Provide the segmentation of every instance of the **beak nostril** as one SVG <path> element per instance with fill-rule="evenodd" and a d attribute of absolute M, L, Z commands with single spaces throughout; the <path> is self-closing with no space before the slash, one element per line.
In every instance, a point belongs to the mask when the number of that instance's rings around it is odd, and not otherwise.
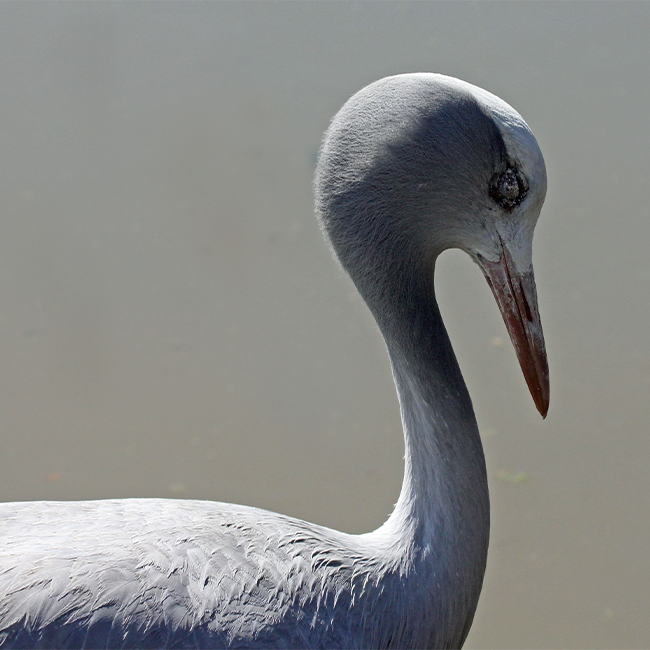
<path fill-rule="evenodd" d="M 520 281 L 519 285 L 520 293 L 524 308 L 525 312 L 526 319 L 530 322 L 534 321 L 533 320 L 532 312 L 529 305 L 522 283 Z"/>

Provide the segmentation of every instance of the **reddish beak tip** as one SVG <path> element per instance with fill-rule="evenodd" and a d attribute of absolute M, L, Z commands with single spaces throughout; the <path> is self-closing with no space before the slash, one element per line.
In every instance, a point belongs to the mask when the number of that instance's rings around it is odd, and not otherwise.
<path fill-rule="evenodd" d="M 543 419 L 545 419 L 547 415 L 549 406 L 549 387 L 547 382 L 546 386 L 546 390 L 536 398 L 534 397 L 535 404 L 537 408 Z"/>

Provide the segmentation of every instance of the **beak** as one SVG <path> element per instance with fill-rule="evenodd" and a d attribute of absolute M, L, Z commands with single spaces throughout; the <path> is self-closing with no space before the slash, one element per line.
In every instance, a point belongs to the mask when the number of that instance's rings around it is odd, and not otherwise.
<path fill-rule="evenodd" d="M 518 272 L 507 248 L 503 246 L 501 259 L 495 263 L 480 257 L 479 263 L 495 297 L 514 347 L 527 384 L 536 406 L 542 417 L 546 417 L 549 404 L 549 379 L 548 364 L 542 328 L 538 308 L 536 289 L 532 267 L 524 273 Z"/>

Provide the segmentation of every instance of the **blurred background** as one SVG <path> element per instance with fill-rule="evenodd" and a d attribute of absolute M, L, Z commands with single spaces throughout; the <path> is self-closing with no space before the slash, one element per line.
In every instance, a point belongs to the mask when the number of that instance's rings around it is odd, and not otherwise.
<path fill-rule="evenodd" d="M 0 500 L 75 499 L 140 496 L 214 499 L 260 506 L 355 533 L 377 528 L 389 514 L 401 487 L 403 444 L 397 404 L 384 345 L 366 308 L 327 250 L 314 219 L 311 181 L 321 136 L 335 112 L 352 93 L 377 78 L 400 72 L 435 71 L 462 78 L 500 95 L 524 116 L 538 139 L 548 165 L 549 193 L 536 233 L 534 261 L 551 371 L 551 408 L 546 422 L 536 412 L 487 284 L 469 258 L 455 250 L 442 255 L 436 281 L 440 303 L 473 399 L 486 450 L 493 510 L 490 558 L 482 597 L 467 648 L 630 648 L 650 646 L 650 255 L 650 3 L 486 2 L 1 3 L 0 17 Z"/>

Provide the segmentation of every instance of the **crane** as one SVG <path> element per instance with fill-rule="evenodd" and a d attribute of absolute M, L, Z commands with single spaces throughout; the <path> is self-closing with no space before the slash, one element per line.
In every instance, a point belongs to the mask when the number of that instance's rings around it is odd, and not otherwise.
<path fill-rule="evenodd" d="M 0 648 L 454 648 L 462 646 L 472 623 L 485 572 L 489 532 L 489 501 L 485 460 L 473 408 L 435 299 L 433 277 L 436 258 L 447 248 L 462 248 L 481 268 L 498 303 L 536 407 L 545 417 L 549 401 L 548 368 L 532 266 L 532 235 L 546 194 L 546 168 L 536 140 L 521 116 L 500 98 L 474 85 L 440 74 L 418 73 L 386 77 L 358 91 L 332 119 L 320 151 L 314 183 L 317 215 L 324 234 L 376 320 L 386 343 L 400 404 L 405 444 L 405 470 L 400 496 L 388 521 L 371 533 L 353 535 L 256 508 L 209 501 L 141 498 L 69 502 L 0 503 Z"/>

